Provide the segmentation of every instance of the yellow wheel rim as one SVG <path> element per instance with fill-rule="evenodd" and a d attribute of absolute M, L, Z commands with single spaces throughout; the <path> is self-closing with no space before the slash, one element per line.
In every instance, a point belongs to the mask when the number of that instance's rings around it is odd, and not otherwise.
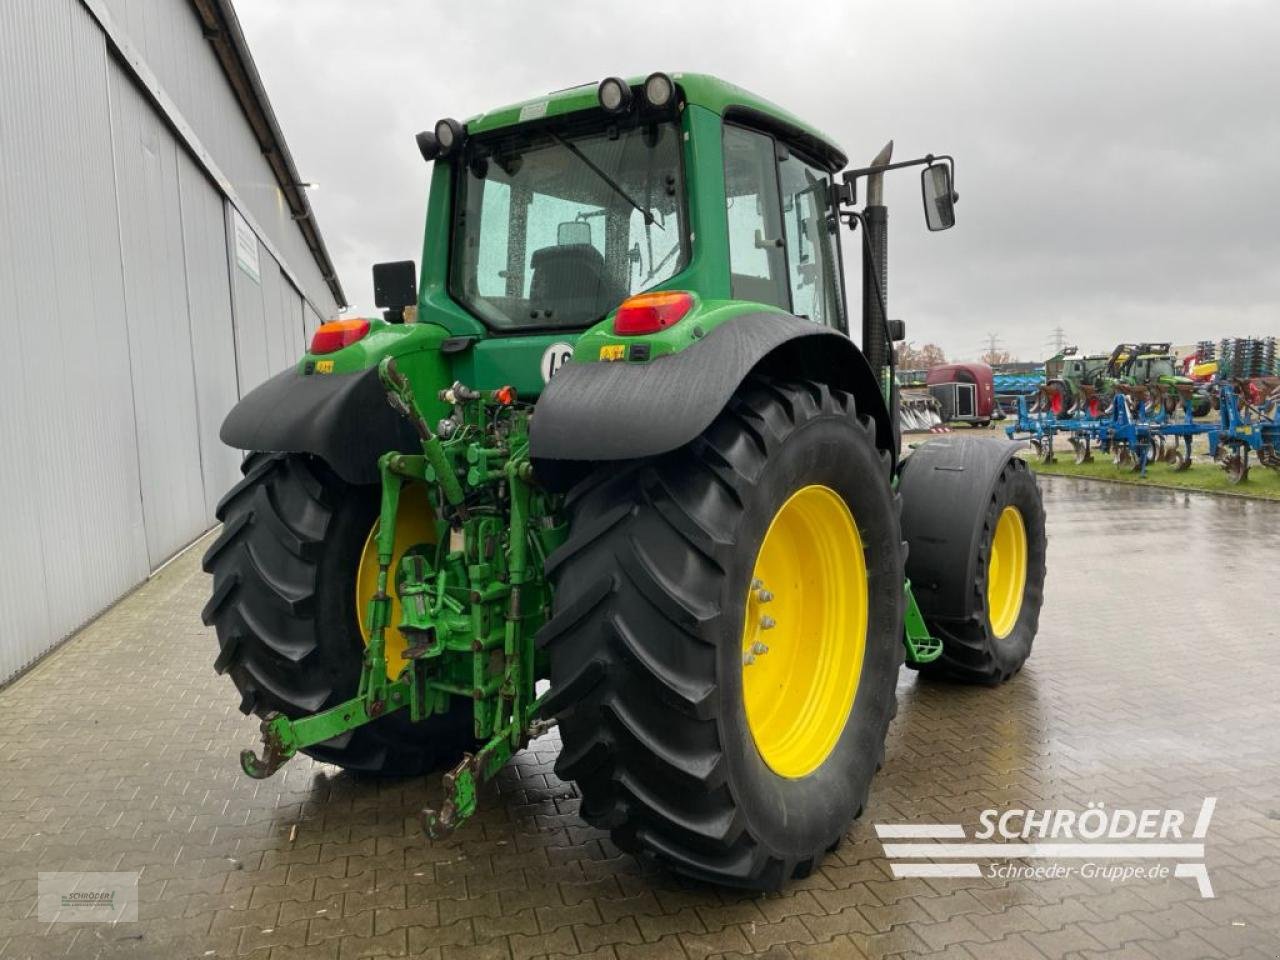
<path fill-rule="evenodd" d="M 795 492 L 778 510 L 761 543 L 746 600 L 742 641 L 744 711 L 757 749 L 765 763 L 779 776 L 794 779 L 813 773 L 829 756 L 843 731 L 854 702 L 865 652 L 868 606 L 866 565 L 859 530 L 845 501 L 827 486 L 809 485 Z"/>
<path fill-rule="evenodd" d="M 1020 615 L 1027 574 L 1027 536 L 1023 518 L 1017 507 L 1007 506 L 1002 511 L 993 536 L 987 574 L 987 608 L 990 625 L 995 636 L 1001 640 L 1012 631 Z"/>
<path fill-rule="evenodd" d="M 435 517 L 420 486 L 409 486 L 402 491 L 397 517 L 394 554 L 388 578 L 394 580 L 402 558 L 413 547 L 436 542 Z M 356 578 L 356 606 L 362 638 L 367 645 L 371 633 L 368 623 L 368 605 L 376 591 L 378 568 L 376 535 L 380 524 L 375 521 L 366 540 L 360 557 Z M 397 590 L 391 590 L 391 605 L 390 624 L 384 634 L 384 648 L 388 677 L 395 679 L 407 664 L 403 655 L 408 645 L 397 626 L 401 618 L 401 606 Z"/>

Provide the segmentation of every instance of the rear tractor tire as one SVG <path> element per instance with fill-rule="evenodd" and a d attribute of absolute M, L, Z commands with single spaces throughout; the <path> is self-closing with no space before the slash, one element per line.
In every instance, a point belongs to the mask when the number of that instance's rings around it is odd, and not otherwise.
<path fill-rule="evenodd" d="M 213 575 L 213 594 L 203 613 L 204 622 L 215 627 L 220 648 L 214 668 L 230 675 L 241 696 L 240 710 L 262 716 L 277 712 L 295 718 L 326 709 L 355 695 L 360 675 L 364 642 L 358 593 L 369 593 L 370 537 L 378 516 L 378 487 L 347 485 L 318 460 L 299 455 L 254 453 L 245 460 L 242 480 L 223 498 L 216 512 L 224 527 L 204 558 L 204 569 Z M 473 745 L 471 704 L 461 700 L 452 712 L 414 724 L 400 711 L 304 751 L 314 758 L 358 772 L 410 776 L 455 763 Z M 404 550 L 400 527 L 427 528 L 404 497 L 397 534 L 397 563 Z M 388 632 L 388 663 L 398 665 L 394 653 L 399 631 Z"/>
<path fill-rule="evenodd" d="M 702 881 L 765 890 L 812 871 L 862 811 L 896 705 L 895 685 L 903 658 L 903 546 L 888 453 L 876 449 L 872 421 L 857 414 L 851 396 L 816 383 L 751 379 L 701 436 L 680 450 L 648 460 L 605 465 L 577 485 L 567 497 L 571 536 L 546 565 L 555 588 L 553 616 L 538 638 L 550 656 L 551 690 L 548 712 L 559 717 L 563 748 L 555 772 L 579 785 L 586 822 L 610 831 L 617 846 Z"/>

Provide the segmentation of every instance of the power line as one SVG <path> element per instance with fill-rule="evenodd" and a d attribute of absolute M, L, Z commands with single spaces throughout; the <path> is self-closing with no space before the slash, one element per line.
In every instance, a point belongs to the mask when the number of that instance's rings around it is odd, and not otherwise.
<path fill-rule="evenodd" d="M 1003 344 L 998 334 L 990 331 L 986 336 L 985 343 L 980 344 L 981 357 L 984 358 L 999 356 L 1002 352 Z"/>
<path fill-rule="evenodd" d="M 1066 332 L 1061 325 L 1057 325 L 1052 330 L 1046 344 L 1054 349 L 1055 353 L 1061 353 L 1064 348 L 1068 345 Z"/>

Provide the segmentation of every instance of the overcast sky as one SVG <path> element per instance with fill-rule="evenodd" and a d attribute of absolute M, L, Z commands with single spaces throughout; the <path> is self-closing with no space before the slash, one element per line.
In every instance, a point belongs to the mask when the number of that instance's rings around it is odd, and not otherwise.
<path fill-rule="evenodd" d="M 322 185 L 311 201 L 355 312 L 372 313 L 371 263 L 420 256 L 428 171 L 412 138 L 443 116 L 459 117 L 607 75 L 687 70 L 719 74 L 803 116 L 834 137 L 860 166 L 892 137 L 896 160 L 933 152 L 957 156 L 958 223 L 953 231 L 931 235 L 924 230 L 916 175 L 909 170 L 890 180 L 890 314 L 906 321 L 910 340 L 940 343 L 950 356 L 975 356 L 989 332 L 1021 359 L 1040 358 L 1059 324 L 1070 341 L 1094 352 L 1133 338 L 1182 342 L 1250 334 L 1280 334 L 1280 2 L 846 3 L 541 3 L 237 0 L 240 19 L 301 175 Z M 850 272 L 850 305 L 857 304 L 857 263 Z"/>

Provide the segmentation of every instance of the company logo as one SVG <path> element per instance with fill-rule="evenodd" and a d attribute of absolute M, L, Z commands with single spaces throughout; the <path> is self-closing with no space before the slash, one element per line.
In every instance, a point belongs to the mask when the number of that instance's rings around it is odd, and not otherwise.
<path fill-rule="evenodd" d="M 1089 803 L 1085 809 L 983 810 L 971 841 L 961 824 L 876 823 L 875 829 L 895 877 L 987 877 L 995 879 L 1050 880 L 1076 876 L 1117 882 L 1174 877 L 1195 880 L 1202 898 L 1215 896 L 1204 861 L 1204 841 L 1217 801 L 1209 796 L 1194 819 L 1179 809 L 1107 809 L 1103 802 Z"/>
<path fill-rule="evenodd" d="M 138 888 L 139 872 L 39 872 L 38 877 L 38 919 L 43 922 L 128 922 L 138 920 Z"/>

